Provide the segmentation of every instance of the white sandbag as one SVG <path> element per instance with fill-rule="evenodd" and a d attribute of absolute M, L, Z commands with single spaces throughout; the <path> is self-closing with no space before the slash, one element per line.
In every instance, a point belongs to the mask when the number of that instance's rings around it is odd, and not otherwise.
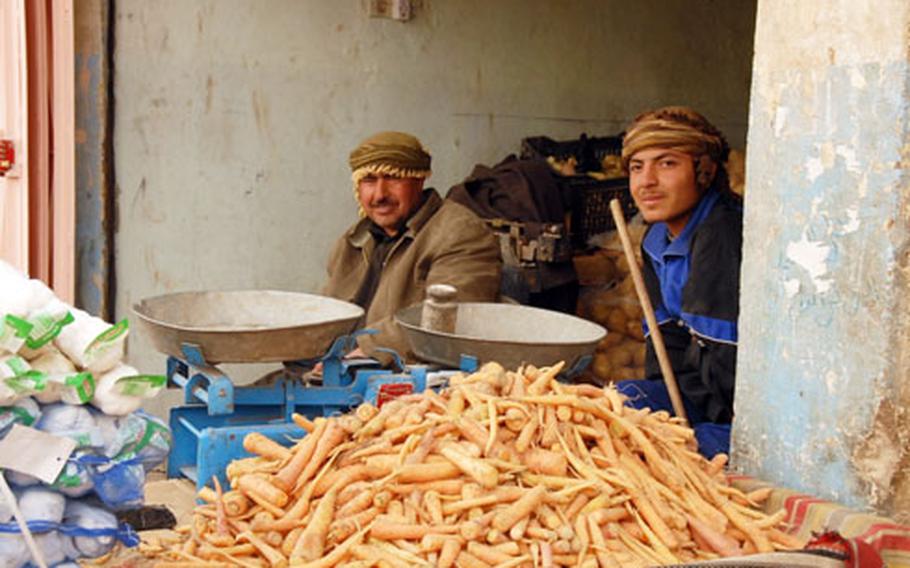
<path fill-rule="evenodd" d="M 48 488 L 40 487 L 30 487 L 18 494 L 18 505 L 26 521 L 44 521 L 58 523 L 63 520 L 66 503 L 66 498 L 61 494 Z"/>
<path fill-rule="evenodd" d="M 76 526 L 85 529 L 115 529 L 119 526 L 116 517 L 108 511 L 99 507 L 95 507 L 79 501 L 70 500 L 67 504 L 64 519 L 65 525 Z M 116 536 L 86 536 L 84 537 L 70 537 L 64 538 L 63 547 L 67 557 L 71 559 L 84 558 L 96 558 L 105 554 L 114 546 Z"/>
<path fill-rule="evenodd" d="M 103 439 L 91 413 L 85 407 L 58 403 L 42 407 L 43 414 L 35 427 L 42 431 L 59 436 L 71 438 L 77 442 L 77 448 L 99 448 L 103 446 Z"/>
<path fill-rule="evenodd" d="M 78 367 L 89 371 L 97 376 L 112 369 L 123 359 L 128 328 L 127 320 L 123 320 L 116 325 L 112 325 L 79 309 L 74 308 L 71 312 L 75 320 L 62 329 L 54 341 L 55 345 Z"/>
<path fill-rule="evenodd" d="M 134 368 L 127 365 L 121 365 L 101 376 L 96 383 L 96 389 L 91 403 L 105 414 L 116 416 L 124 416 L 139 409 L 144 399 L 142 396 L 135 396 L 123 393 L 123 386 L 117 383 L 123 379 L 130 377 L 140 377 L 139 372 Z"/>
<path fill-rule="evenodd" d="M 58 337 L 64 327 L 71 325 L 74 321 L 74 317 L 71 312 L 72 307 L 53 296 L 50 301 L 44 304 L 39 308 L 29 312 L 26 321 L 32 326 L 25 344 L 20 350 L 20 354 L 29 359 L 37 357 L 45 346 L 50 345 L 53 340 Z"/>
<path fill-rule="evenodd" d="M 8 355 L 0 359 L 0 379 L 19 376 L 31 369 L 31 365 L 23 358 L 17 355 Z"/>
<path fill-rule="evenodd" d="M 41 415 L 41 411 L 37 402 L 32 397 L 27 397 L 17 401 L 14 405 L 0 407 L 0 440 L 5 436 L 14 424 L 21 424 L 25 426 L 31 426 L 39 420 Z"/>
<path fill-rule="evenodd" d="M 20 534 L 12 534 L 0 533 L 0 568 L 19 568 L 26 565 L 31 559 L 31 555 L 24 539 Z"/>
<path fill-rule="evenodd" d="M 29 362 L 33 370 L 44 374 L 43 390 L 34 394 L 35 399 L 44 404 L 51 404 L 62 400 L 67 403 L 77 405 L 84 404 L 91 400 L 95 389 L 94 377 L 88 372 L 78 372 L 72 362 L 55 347 L 51 345 L 41 356 Z"/>
<path fill-rule="evenodd" d="M 54 346 L 50 345 L 37 357 L 28 361 L 31 368 L 46 373 L 47 375 L 62 374 L 70 374 L 76 371 L 75 365 L 58 349 Z"/>
<path fill-rule="evenodd" d="M 29 280 L 27 276 L 4 261 L 0 260 L 0 315 L 13 314 L 13 315 L 24 316 L 28 314 L 28 301 L 31 291 L 28 284 Z"/>
<path fill-rule="evenodd" d="M 2 494 L 0 494 L 0 524 L 12 522 L 14 518 L 12 505 L 6 500 Z"/>
<path fill-rule="evenodd" d="M 63 562 L 67 560 L 65 544 L 67 537 L 55 530 L 42 533 L 32 535 L 36 545 L 48 566 L 56 568 Z"/>
<path fill-rule="evenodd" d="M 26 342 L 33 326 L 25 320 L 11 314 L 5 314 L 0 310 L 0 356 L 6 356 L 15 354 L 21 350 Z"/>
<path fill-rule="evenodd" d="M 104 440 L 103 455 L 113 460 L 120 461 L 138 458 L 147 470 L 163 462 L 171 448 L 172 438 L 169 427 L 161 419 L 139 411 L 123 416 L 112 416 L 98 413 L 94 417 Z"/>
<path fill-rule="evenodd" d="M 36 382 L 33 377 L 24 377 L 29 372 L 31 368 L 26 360 L 16 355 L 11 355 L 0 358 L 0 406 L 7 406 L 15 404 L 19 400 L 35 393 Z M 16 379 L 24 376 L 22 380 Z"/>

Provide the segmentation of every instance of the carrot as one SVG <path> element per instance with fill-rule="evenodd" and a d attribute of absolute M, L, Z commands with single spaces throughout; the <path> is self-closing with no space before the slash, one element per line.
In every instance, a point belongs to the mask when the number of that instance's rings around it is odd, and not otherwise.
<path fill-rule="evenodd" d="M 315 484 L 313 495 L 315 497 L 320 497 L 326 493 L 332 486 L 346 487 L 353 483 L 365 480 L 369 478 L 369 470 L 365 464 L 358 464 L 339 469 L 328 473 Z"/>
<path fill-rule="evenodd" d="M 338 509 L 337 514 L 338 518 L 345 518 L 369 508 L 372 504 L 375 493 L 373 489 L 362 489 L 357 495 Z"/>
<path fill-rule="evenodd" d="M 249 434 L 244 438 L 243 447 L 247 452 L 271 459 L 282 460 L 288 460 L 292 455 L 291 451 L 287 448 L 266 437 L 262 433 L 254 432 Z"/>
<path fill-rule="evenodd" d="M 506 502 L 513 502 L 521 498 L 527 492 L 520 488 L 507 486 L 498 488 L 495 492 L 480 496 L 464 499 L 460 501 L 449 502 L 442 505 L 442 514 L 447 515 L 456 514 L 468 509 Z"/>
<path fill-rule="evenodd" d="M 379 515 L 380 510 L 376 508 L 370 508 L 346 518 L 340 518 L 331 524 L 328 532 L 327 539 L 330 542 L 338 542 L 347 538 L 362 528 L 367 526 Z"/>
<path fill-rule="evenodd" d="M 237 537 L 238 541 L 242 539 L 247 540 L 261 552 L 272 568 L 284 568 L 288 566 L 288 560 L 282 553 L 271 546 L 258 536 L 251 532 L 247 531 L 240 533 Z"/>
<path fill-rule="evenodd" d="M 336 447 L 344 440 L 346 433 L 337 422 L 333 420 L 329 420 L 325 431 L 318 441 L 311 457 L 296 480 L 295 493 L 320 469 L 332 450 Z"/>
<path fill-rule="evenodd" d="M 401 483 L 390 485 L 386 488 L 392 492 L 398 494 L 409 494 L 415 491 L 435 491 L 442 495 L 460 495 L 465 483 L 463 479 L 442 479 L 444 480 L 410 483 Z"/>
<path fill-rule="evenodd" d="M 317 422 L 313 431 L 301 440 L 294 449 L 292 458 L 273 478 L 273 483 L 282 489 L 287 492 L 294 488 L 300 474 L 313 455 L 318 442 L 324 434 L 329 422 L 325 420 Z"/>
<path fill-rule="evenodd" d="M 529 395 L 539 395 L 545 392 L 549 386 L 553 378 L 555 378 L 565 365 L 565 361 L 561 361 L 555 365 L 542 370 L 529 386 L 526 388 Z"/>
<path fill-rule="evenodd" d="M 607 542 L 600 527 L 590 515 L 587 518 L 587 529 L 599 568 L 620 568 L 620 564 L 607 549 Z"/>
<path fill-rule="evenodd" d="M 578 515 L 582 508 L 590 502 L 590 497 L 584 493 L 578 493 L 565 510 L 565 515 L 567 519 L 572 520 Z"/>
<path fill-rule="evenodd" d="M 711 528 L 708 524 L 691 515 L 687 515 L 687 521 L 694 538 L 699 539 L 707 545 L 709 549 L 725 557 L 741 556 L 744 553 L 736 540 Z"/>
<path fill-rule="evenodd" d="M 396 540 L 400 539 L 413 540 L 417 540 L 422 538 L 428 534 L 453 534 L 458 531 L 458 527 L 450 525 L 442 525 L 436 526 L 399 523 L 382 518 L 378 518 L 373 524 L 369 534 L 373 538 L 384 540 Z"/>
<path fill-rule="evenodd" d="M 747 497 L 750 502 L 758 504 L 766 501 L 773 491 L 773 487 L 763 487 L 765 488 L 760 488 L 747 493 Z"/>
<path fill-rule="evenodd" d="M 520 453 L 527 451 L 539 426 L 540 422 L 536 413 L 532 413 L 531 417 L 523 426 L 515 443 L 515 449 Z"/>
<path fill-rule="evenodd" d="M 302 568 L 327 568 L 338 564 L 347 557 L 351 550 L 361 542 L 368 529 L 369 528 L 365 528 L 360 531 L 352 535 L 338 545 L 330 552 L 321 558 L 299 565 Z"/>
<path fill-rule="evenodd" d="M 339 486 L 333 486 L 321 499 L 307 525 L 297 542 L 291 555 L 292 561 L 299 559 L 306 561 L 313 561 L 323 556 L 325 548 L 325 542 L 333 517 L 336 498 Z"/>
<path fill-rule="evenodd" d="M 456 560 L 461 552 L 462 544 L 460 540 L 450 536 L 443 544 L 440 553 L 437 566 L 440 568 L 450 568 L 455 565 Z"/>
<path fill-rule="evenodd" d="M 536 486 L 519 499 L 507 507 L 501 510 L 493 517 L 492 523 L 492 527 L 502 532 L 508 531 L 513 526 L 542 504 L 548 490 L 543 486 Z"/>
<path fill-rule="evenodd" d="M 505 563 L 511 562 L 514 558 L 513 556 L 502 552 L 490 546 L 477 542 L 473 541 L 467 543 L 467 551 L 481 560 L 494 566 L 499 566 Z"/>
<path fill-rule="evenodd" d="M 423 503 L 431 521 L 435 524 L 443 524 L 443 511 L 441 499 L 439 493 L 434 491 L 427 491 L 423 497 Z"/>
<path fill-rule="evenodd" d="M 456 561 L 457 566 L 465 568 L 491 568 L 491 565 L 487 563 L 466 551 L 462 550 L 458 555 Z"/>
<path fill-rule="evenodd" d="M 565 456 L 560 453 L 553 452 L 539 448 L 526 451 L 522 456 L 522 463 L 527 466 L 529 470 L 535 473 L 564 477 L 567 475 L 568 462 Z"/>
<path fill-rule="evenodd" d="M 494 487 L 498 484 L 499 476 L 498 472 L 495 467 L 481 460 L 468 455 L 455 445 L 449 445 L 441 449 L 441 454 L 451 461 L 457 467 L 473 479 L 488 489 Z"/>
<path fill-rule="evenodd" d="M 316 429 L 317 423 L 319 419 L 315 422 L 310 420 L 305 416 L 298 413 L 292 413 L 292 419 L 297 425 L 311 434 Z"/>
<path fill-rule="evenodd" d="M 252 499 L 259 497 L 267 502 L 280 508 L 285 506 L 288 501 L 288 495 L 282 490 L 274 485 L 267 479 L 257 474 L 248 474 L 238 478 L 238 486 L 239 490 Z"/>

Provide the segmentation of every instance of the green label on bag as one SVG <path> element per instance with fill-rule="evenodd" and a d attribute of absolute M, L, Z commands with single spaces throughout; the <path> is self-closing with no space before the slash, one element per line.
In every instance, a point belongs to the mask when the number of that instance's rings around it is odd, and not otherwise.
<path fill-rule="evenodd" d="M 128 333 L 129 327 L 128 319 L 123 319 L 100 334 L 93 340 L 85 350 L 86 354 L 90 354 L 94 351 L 103 349 L 107 346 L 115 341 L 122 336 Z"/>
<path fill-rule="evenodd" d="M 67 391 L 75 394 L 75 400 L 64 394 L 64 401 L 73 404 L 83 404 L 89 402 L 93 396 L 95 391 L 95 383 L 93 375 L 88 372 L 83 372 L 72 375 L 66 376 L 63 383 Z"/>
<path fill-rule="evenodd" d="M 160 433 L 165 438 L 169 437 L 170 433 L 167 427 L 151 420 L 146 420 L 146 426 L 144 435 L 129 451 L 132 455 L 136 455 L 151 442 L 154 437 Z"/>
<path fill-rule="evenodd" d="M 4 318 L 2 327 L 0 327 L 0 338 L 8 337 L 6 336 L 22 339 L 27 338 L 32 328 L 32 324 L 25 320 L 8 313 Z"/>
<path fill-rule="evenodd" d="M 45 390 L 47 377 L 43 372 L 32 370 L 26 370 L 15 376 L 4 379 L 5 384 L 11 389 L 18 394 L 41 392 Z"/>
<path fill-rule="evenodd" d="M 135 375 L 122 378 L 116 381 L 115 387 L 115 391 L 122 395 L 138 397 L 147 397 L 154 396 L 166 383 L 166 376 L 162 375 Z"/>
<path fill-rule="evenodd" d="M 14 376 L 24 375 L 29 369 L 27 362 L 22 358 L 18 356 L 13 356 L 3 362 L 4 365 L 11 370 Z"/>
<path fill-rule="evenodd" d="M 73 322 L 75 317 L 68 311 L 63 314 L 42 314 L 29 320 L 33 327 L 26 340 L 26 345 L 31 349 L 37 349 L 45 345 L 58 336 L 63 327 Z"/>
<path fill-rule="evenodd" d="M 7 413 L 13 415 L 15 421 L 26 426 L 30 426 L 35 422 L 37 417 L 29 412 L 24 408 L 17 406 L 7 406 L 5 407 L 0 407 L 0 415 Z"/>
<path fill-rule="evenodd" d="M 0 352 L 7 351 L 14 353 L 20 349 L 28 336 L 31 329 L 31 324 L 24 320 L 15 316 L 9 314 L 0 319 Z"/>

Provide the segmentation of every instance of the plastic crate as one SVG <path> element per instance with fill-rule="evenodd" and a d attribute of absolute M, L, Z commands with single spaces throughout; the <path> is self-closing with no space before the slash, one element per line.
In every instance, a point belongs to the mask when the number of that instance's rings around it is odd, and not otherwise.
<path fill-rule="evenodd" d="M 576 170 L 580 175 L 558 177 L 571 209 L 570 233 L 573 248 L 580 250 L 588 248 L 587 242 L 592 236 L 616 229 L 608 203 L 614 198 L 619 199 L 627 220 L 636 214 L 637 210 L 629 190 L 629 183 L 627 177 L 599 180 L 584 174 L 601 170 L 601 162 L 606 155 L 620 155 L 622 148 L 622 137 L 589 137 L 583 134 L 578 140 L 556 141 L 548 137 L 530 137 L 522 140 L 521 157 L 527 159 L 545 159 L 551 156 L 561 161 L 574 156 L 577 162 Z"/>
<path fill-rule="evenodd" d="M 587 242 L 592 236 L 605 232 L 615 230 L 615 225 L 610 208 L 610 201 L 615 198 L 619 200 L 627 221 L 638 212 L 630 193 L 628 178 L 618 178 L 606 180 L 599 180 L 585 176 L 564 177 L 571 201 L 571 217 L 570 230 L 572 246 L 577 250 L 589 249 Z"/>

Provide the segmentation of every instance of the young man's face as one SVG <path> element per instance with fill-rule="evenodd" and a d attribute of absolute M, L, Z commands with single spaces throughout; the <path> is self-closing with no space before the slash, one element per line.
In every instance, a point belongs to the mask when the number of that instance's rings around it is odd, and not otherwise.
<path fill-rule="evenodd" d="M 424 182 L 423 178 L 400 178 L 376 174 L 369 174 L 359 182 L 358 189 L 359 202 L 369 218 L 391 236 L 395 235 L 399 224 L 416 208 L 419 203 Z"/>
<path fill-rule="evenodd" d="M 702 193 L 697 187 L 694 160 L 690 154 L 665 148 L 652 148 L 639 151 L 631 157 L 629 164 L 630 187 L 633 198 L 645 221 L 649 223 L 665 222 L 672 235 L 678 235 L 684 228 Z"/>

